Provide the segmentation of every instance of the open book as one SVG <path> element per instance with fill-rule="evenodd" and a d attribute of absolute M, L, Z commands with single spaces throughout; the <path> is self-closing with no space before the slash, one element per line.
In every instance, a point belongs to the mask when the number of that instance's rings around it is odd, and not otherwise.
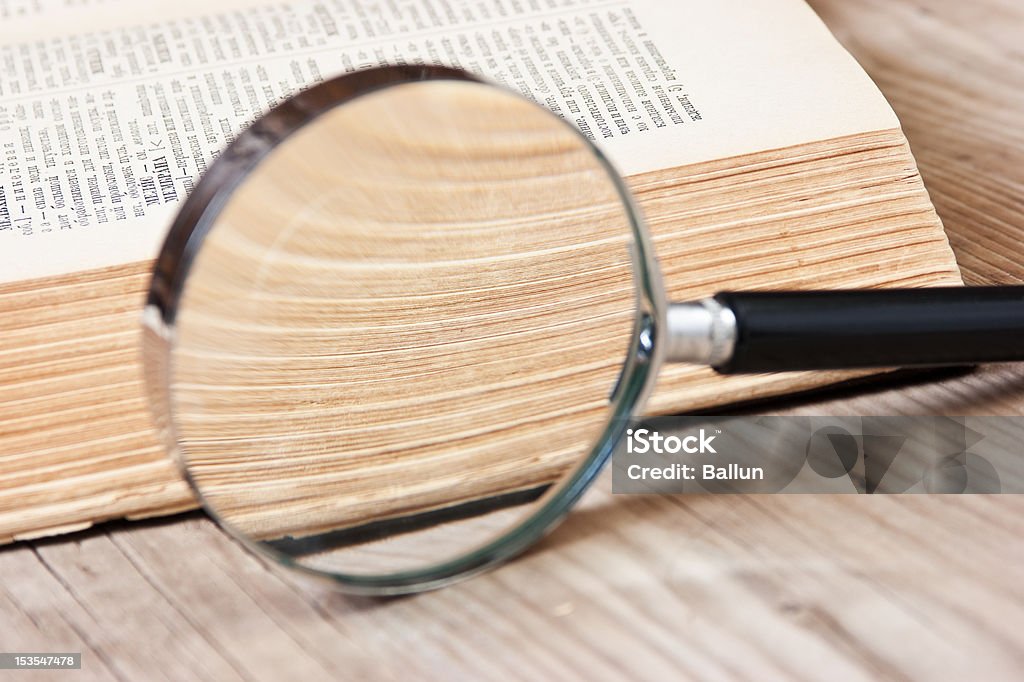
<path fill-rule="evenodd" d="M 670 299 L 691 299 L 727 289 L 826 288 L 951 285 L 961 283 L 955 261 L 895 116 L 876 87 L 802 0 L 722 0 L 714 2 L 643 0 L 574 0 L 528 3 L 422 0 L 385 4 L 343 0 L 297 0 L 291 3 L 104 0 L 69 6 L 62 0 L 0 0 L 0 471 L 0 542 L 78 529 L 104 519 L 164 514 L 195 506 L 151 425 L 139 364 L 139 315 L 152 261 L 177 207 L 216 153 L 259 114 L 307 85 L 347 71 L 382 63 L 442 63 L 463 67 L 522 92 L 582 128 L 626 175 L 651 228 Z M 720 378 L 706 370 L 667 366 L 649 408 L 655 413 L 670 413 L 790 392 L 840 380 L 840 373 Z"/>

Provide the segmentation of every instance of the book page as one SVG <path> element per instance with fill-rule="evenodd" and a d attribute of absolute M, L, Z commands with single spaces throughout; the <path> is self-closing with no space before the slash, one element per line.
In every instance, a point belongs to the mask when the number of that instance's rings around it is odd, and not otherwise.
<path fill-rule="evenodd" d="M 154 258 L 176 209 L 217 153 L 263 112 L 307 86 L 343 73 L 380 64 L 437 63 L 464 68 L 518 91 L 576 125 L 605 152 L 622 173 L 628 175 L 899 126 L 897 119 L 873 83 L 802 0 L 717 0 L 713 2 L 646 0 L 401 0 L 386 3 L 351 0 L 302 0 L 272 4 L 241 0 L 163 2 L 159 0 L 0 0 L 0 282 L 47 276 Z"/>

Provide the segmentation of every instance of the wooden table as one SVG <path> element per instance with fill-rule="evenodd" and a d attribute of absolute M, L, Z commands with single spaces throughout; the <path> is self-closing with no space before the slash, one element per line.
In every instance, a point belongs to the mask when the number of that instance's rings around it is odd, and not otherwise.
<path fill-rule="evenodd" d="M 606 477 L 558 532 L 529 554 L 500 570 L 452 588 L 416 597 L 381 601 L 347 597 L 266 568 L 199 514 L 143 524 L 112 524 L 78 536 L 16 545 L 0 553 L 0 648 L 10 651 L 84 651 L 86 670 L 51 674 L 52 679 L 285 679 L 548 678 L 947 679 L 1020 679 L 1024 670 L 1024 499 L 1020 497 L 611 497 Z M 813 0 L 815 7 L 874 76 L 900 115 L 969 283 L 1024 282 L 1024 11 L 1019 0 Z M 969 376 L 792 401 L 784 409 L 822 414 L 921 413 L 1024 415 L 1024 371 L 999 366 Z"/>

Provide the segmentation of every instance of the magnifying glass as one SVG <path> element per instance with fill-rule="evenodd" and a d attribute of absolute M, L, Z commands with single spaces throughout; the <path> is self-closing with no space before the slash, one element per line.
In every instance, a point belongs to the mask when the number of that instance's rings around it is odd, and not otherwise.
<path fill-rule="evenodd" d="M 648 395 L 663 361 L 701 363 L 729 373 L 975 363 L 1024 359 L 1024 287 L 854 292 L 726 293 L 698 303 L 667 303 L 649 237 L 622 179 L 594 145 L 570 124 L 522 97 L 460 71 L 439 67 L 387 67 L 356 72 L 315 86 L 274 109 L 237 138 L 209 168 L 183 206 L 158 257 L 146 308 L 144 362 L 156 420 L 202 504 L 219 523 L 257 553 L 362 594 L 397 594 L 435 588 L 479 572 L 524 550 L 560 520 L 599 472 Z"/>

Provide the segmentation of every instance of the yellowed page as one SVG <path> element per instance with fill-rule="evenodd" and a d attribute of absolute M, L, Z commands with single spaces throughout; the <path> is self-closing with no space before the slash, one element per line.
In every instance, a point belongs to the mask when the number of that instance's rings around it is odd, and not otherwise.
<path fill-rule="evenodd" d="M 300 1 L 270 5 L 249 0 L 165 2 L 161 0 L 5 0 L 0 49 L 0 283 L 153 258 L 175 211 L 215 154 L 260 113 L 287 96 L 319 80 L 362 67 L 403 61 L 457 65 L 517 89 L 571 121 L 591 137 L 627 175 L 899 126 L 897 120 L 875 86 L 802 0 L 632 1 L 576 0 L 512 4 L 500 0 L 390 3 Z"/>

